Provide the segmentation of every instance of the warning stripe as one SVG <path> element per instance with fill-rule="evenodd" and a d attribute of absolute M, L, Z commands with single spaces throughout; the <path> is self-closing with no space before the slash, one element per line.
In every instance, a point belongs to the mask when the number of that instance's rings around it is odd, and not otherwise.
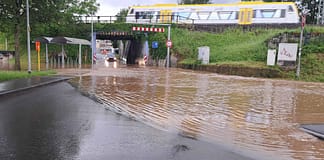
<path fill-rule="evenodd" d="M 150 32 L 165 32 L 165 29 L 163 28 L 156 28 L 142 27 L 132 27 L 132 30 L 135 31 Z"/>

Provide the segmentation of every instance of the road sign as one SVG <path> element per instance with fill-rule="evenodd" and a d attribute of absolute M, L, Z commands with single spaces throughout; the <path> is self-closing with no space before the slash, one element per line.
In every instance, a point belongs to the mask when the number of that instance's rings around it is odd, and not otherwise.
<path fill-rule="evenodd" d="M 168 48 L 172 48 L 172 41 L 170 40 L 169 39 L 166 43 L 166 45 Z"/>
<path fill-rule="evenodd" d="M 153 41 L 152 43 L 152 47 L 153 49 L 157 49 L 158 47 L 158 42 L 157 41 Z"/>
<path fill-rule="evenodd" d="M 38 41 L 35 42 L 36 48 L 37 53 L 39 50 L 40 52 L 40 42 Z"/>
<path fill-rule="evenodd" d="M 306 23 L 306 15 L 303 15 L 302 18 L 302 24 L 301 22 L 302 27 L 303 29 Z"/>

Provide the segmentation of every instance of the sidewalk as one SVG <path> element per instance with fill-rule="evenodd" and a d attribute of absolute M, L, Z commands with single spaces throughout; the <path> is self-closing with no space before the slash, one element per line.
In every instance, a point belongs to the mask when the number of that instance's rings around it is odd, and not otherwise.
<path fill-rule="evenodd" d="M 59 77 L 53 76 L 55 77 L 35 77 L 20 79 L 13 80 L 2 82 L 0 82 L 0 96 L 2 96 L 8 94 L 15 93 L 13 92 L 18 92 L 26 90 L 33 88 L 42 86 L 63 81 L 65 81 L 71 78 L 72 77 Z"/>

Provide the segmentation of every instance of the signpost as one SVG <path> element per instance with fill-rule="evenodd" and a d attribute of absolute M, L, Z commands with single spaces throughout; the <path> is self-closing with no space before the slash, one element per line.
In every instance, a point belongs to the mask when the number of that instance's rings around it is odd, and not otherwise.
<path fill-rule="evenodd" d="M 157 41 L 153 41 L 152 44 L 152 49 L 157 49 L 158 47 L 158 42 Z"/>
<path fill-rule="evenodd" d="M 298 64 L 296 73 L 296 77 L 299 78 L 300 74 L 300 65 L 302 50 L 303 36 L 304 28 L 306 21 L 306 14 L 302 13 L 301 29 L 300 38 L 299 50 L 298 57 Z"/>
<path fill-rule="evenodd" d="M 38 41 L 36 41 L 35 46 L 36 44 L 36 49 L 38 57 L 38 71 L 40 71 L 40 42 Z"/>
<path fill-rule="evenodd" d="M 26 8 L 27 24 L 27 44 L 28 60 L 28 73 L 31 73 L 31 62 L 30 47 L 30 31 L 29 16 L 29 1 L 27 0 L 26 3 Z"/>
<path fill-rule="evenodd" d="M 166 45 L 168 48 L 172 48 L 172 41 L 171 40 L 167 40 Z"/>
<path fill-rule="evenodd" d="M 172 47 L 171 34 L 171 24 L 154 24 L 157 25 L 164 26 L 168 26 L 168 36 L 166 45 L 167 47 L 167 55 L 166 60 L 167 64 L 166 64 L 168 69 L 169 68 L 170 62 L 170 48 Z M 136 31 L 149 32 L 163 32 L 165 31 L 164 28 L 151 28 L 145 27 L 147 28 L 143 27 L 132 27 L 132 31 Z M 153 49 L 153 45 L 152 43 L 152 47 Z"/>

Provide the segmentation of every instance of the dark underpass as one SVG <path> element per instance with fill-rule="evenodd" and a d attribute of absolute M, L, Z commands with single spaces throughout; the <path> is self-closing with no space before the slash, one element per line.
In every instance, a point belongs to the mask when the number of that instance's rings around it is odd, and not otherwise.
<path fill-rule="evenodd" d="M 96 35 L 96 39 L 101 40 L 105 40 L 118 41 L 120 40 L 126 43 L 124 50 L 125 51 L 123 55 L 127 60 L 127 64 L 137 64 L 137 62 L 136 60 L 142 56 L 142 52 L 143 44 L 141 40 L 141 38 L 135 38 L 135 36 L 134 35 L 127 32 L 97 32 Z"/>

